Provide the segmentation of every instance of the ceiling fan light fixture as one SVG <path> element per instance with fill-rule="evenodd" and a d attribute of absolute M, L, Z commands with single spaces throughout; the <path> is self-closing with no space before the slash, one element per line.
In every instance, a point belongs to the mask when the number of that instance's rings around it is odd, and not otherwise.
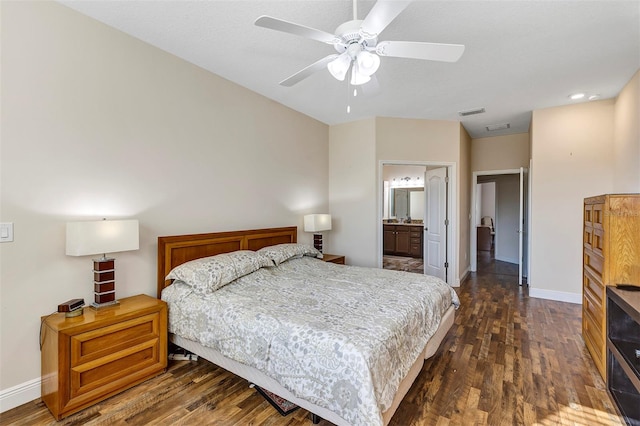
<path fill-rule="evenodd" d="M 351 79 L 350 83 L 355 86 L 364 84 L 370 81 L 371 77 L 368 75 L 361 72 L 360 73 L 360 68 L 357 61 L 354 61 L 354 64 L 352 68 Z"/>
<path fill-rule="evenodd" d="M 327 64 L 327 68 L 333 77 L 340 81 L 344 81 L 346 75 L 349 69 L 351 63 L 351 59 L 349 55 L 345 54 L 341 54 L 340 56 Z"/>
<path fill-rule="evenodd" d="M 359 72 L 368 76 L 373 75 L 378 69 L 380 65 L 380 59 L 378 55 L 363 50 L 358 54 L 356 59 L 358 66 Z"/>

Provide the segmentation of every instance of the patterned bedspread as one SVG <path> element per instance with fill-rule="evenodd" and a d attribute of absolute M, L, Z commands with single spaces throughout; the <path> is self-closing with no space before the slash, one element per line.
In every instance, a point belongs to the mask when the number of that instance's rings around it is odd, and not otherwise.
<path fill-rule="evenodd" d="M 186 284 L 177 281 L 162 292 L 162 299 L 169 304 L 169 331 L 217 350 L 227 357 L 258 369 L 274 379 L 297 396 L 337 413 L 351 425 L 382 425 L 382 413 L 390 406 L 399 384 L 436 330 L 444 313 L 452 304 L 459 306 L 458 297 L 451 287 L 437 278 L 412 273 L 337 265 L 308 257 L 290 260 L 276 267 L 264 268 L 243 277 L 204 297 L 194 294 Z"/>

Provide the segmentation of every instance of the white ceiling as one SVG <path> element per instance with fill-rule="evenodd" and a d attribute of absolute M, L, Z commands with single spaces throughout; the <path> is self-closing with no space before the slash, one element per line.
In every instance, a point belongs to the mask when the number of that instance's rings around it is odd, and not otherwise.
<path fill-rule="evenodd" d="M 463 44 L 467 47 L 459 62 L 450 63 L 383 57 L 377 74 L 377 91 L 370 83 L 362 87 L 368 91 L 349 100 L 346 82 L 338 82 L 325 69 L 290 88 L 279 86 L 279 82 L 322 57 L 335 52 L 330 45 L 252 25 L 256 18 L 265 14 L 332 33 L 339 24 L 352 19 L 353 7 L 351 0 L 256 1 L 252 0 L 220 1 L 62 1 L 63 4 L 289 107 L 330 125 L 378 116 L 461 121 L 473 138 L 528 132 L 532 110 L 572 103 L 567 95 L 577 92 L 600 95 L 601 99 L 614 98 L 640 67 L 640 1 L 414 1 L 379 35 L 379 40 L 400 40 Z M 358 18 L 363 20 L 374 1 L 359 1 Z M 487 109 L 483 114 L 460 118 L 458 111 L 479 108 Z M 509 130 L 488 132 L 484 126 L 510 122 Z M 351 113 L 347 114 L 346 105 L 351 104 Z"/>

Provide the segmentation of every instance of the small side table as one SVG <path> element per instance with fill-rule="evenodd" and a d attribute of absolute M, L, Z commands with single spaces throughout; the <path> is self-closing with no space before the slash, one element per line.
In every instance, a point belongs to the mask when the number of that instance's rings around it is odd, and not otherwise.
<path fill-rule="evenodd" d="M 86 306 L 83 315 L 67 319 L 63 313 L 55 313 L 43 318 L 42 331 L 42 399 L 57 420 L 79 411 L 165 371 L 167 364 L 167 307 L 165 302 L 146 295 L 139 295 L 118 300 L 119 304 L 97 310 Z"/>
<path fill-rule="evenodd" d="M 345 256 L 341 255 L 327 254 L 323 254 L 323 256 L 322 260 L 326 262 L 330 262 L 336 264 L 340 264 L 344 265 L 345 263 Z"/>

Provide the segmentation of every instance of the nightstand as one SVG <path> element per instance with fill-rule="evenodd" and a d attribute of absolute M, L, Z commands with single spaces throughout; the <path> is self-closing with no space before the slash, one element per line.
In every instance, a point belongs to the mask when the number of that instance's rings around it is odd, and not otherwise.
<path fill-rule="evenodd" d="M 140 295 L 121 299 L 118 305 L 99 309 L 85 307 L 83 315 L 67 319 L 63 313 L 56 313 L 43 318 L 41 334 L 41 361 L 42 383 L 41 387 L 42 399 L 57 420 L 83 409 L 163 372 L 167 366 L 167 308 L 165 302 L 146 295 Z"/>
<path fill-rule="evenodd" d="M 323 254 L 323 256 L 322 260 L 326 262 L 330 262 L 332 263 L 345 265 L 345 256 L 339 255 L 327 254 Z"/>

